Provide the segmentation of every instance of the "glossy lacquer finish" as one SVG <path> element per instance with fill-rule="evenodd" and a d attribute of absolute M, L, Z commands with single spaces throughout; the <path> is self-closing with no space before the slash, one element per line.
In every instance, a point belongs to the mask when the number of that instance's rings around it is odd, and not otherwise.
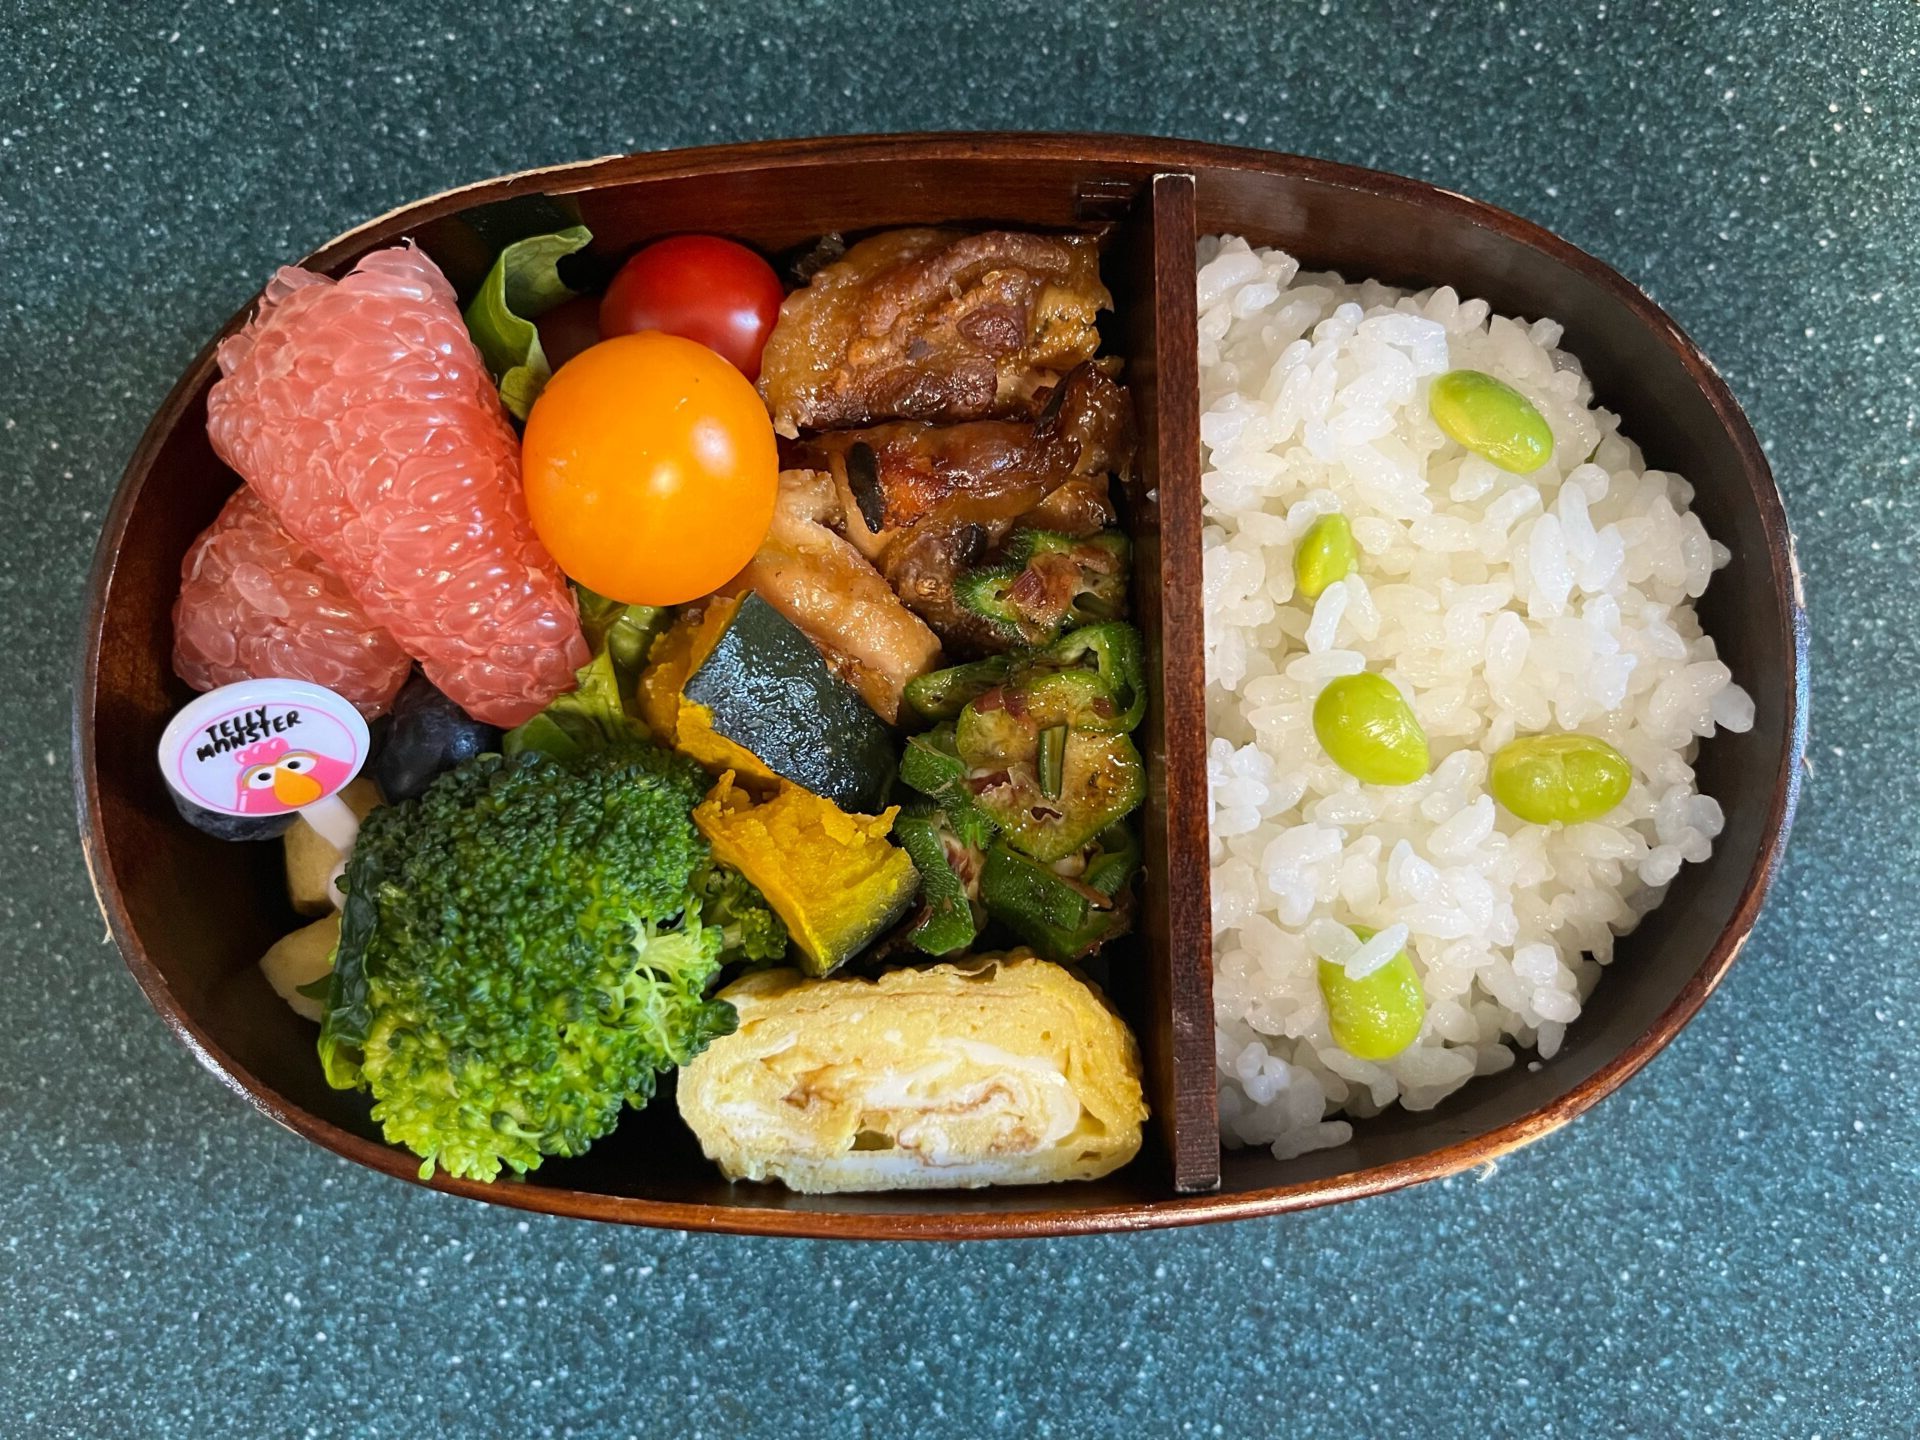
<path fill-rule="evenodd" d="M 1149 865 L 1138 934 L 1103 967 L 1108 985 L 1141 1039 L 1155 1116 L 1142 1158 L 1102 1183 L 1042 1188 L 817 1198 L 720 1180 L 678 1121 L 669 1090 L 579 1160 L 549 1162 L 527 1180 L 484 1185 L 438 1177 L 437 1189 L 526 1208 L 629 1223 L 809 1236 L 950 1238 L 1030 1235 L 1182 1224 L 1298 1208 L 1392 1188 L 1484 1162 L 1569 1120 L 1637 1071 L 1693 1015 L 1745 942 L 1782 851 L 1796 796 L 1806 714 L 1805 628 L 1786 520 L 1758 444 L 1717 374 L 1667 316 L 1606 266 L 1523 220 L 1416 182 L 1297 157 L 1127 137 L 958 135 L 814 140 L 613 158 L 503 178 L 421 201 L 341 236 L 304 263 L 338 273 L 370 248 L 413 237 L 469 292 L 503 240 L 576 217 L 594 230 L 593 255 L 609 265 L 646 238 L 681 230 L 721 231 L 778 254 L 825 234 L 938 221 L 1071 228 L 1098 234 L 1117 310 L 1110 346 L 1125 356 L 1142 432 L 1141 462 L 1124 496 L 1154 693 L 1144 735 L 1151 784 L 1143 821 Z M 1697 769 L 1728 821 L 1711 861 L 1684 869 L 1665 904 L 1618 947 L 1618 958 L 1553 1062 L 1478 1080 L 1434 1111 L 1366 1120 L 1349 1145 L 1287 1161 L 1218 1147 L 1212 1055 L 1193 253 L 1196 235 L 1224 230 L 1285 247 L 1310 264 L 1407 284 L 1448 283 L 1509 313 L 1552 316 L 1651 463 L 1687 474 L 1706 525 L 1735 552 L 1701 607 L 1702 619 L 1759 709 L 1752 732 L 1707 743 Z M 170 612 L 181 556 L 236 483 L 207 446 L 204 399 L 215 372 L 210 343 L 163 404 L 131 461 L 100 540 L 76 690 L 75 755 L 82 837 L 103 910 L 130 968 L 160 1014 L 209 1069 L 274 1119 L 357 1162 L 413 1179 L 418 1161 L 381 1141 L 362 1097 L 329 1090 L 313 1055 L 313 1030 L 271 995 L 253 962 L 291 925 L 274 846 L 214 842 L 177 821 L 150 756 L 164 721 L 189 694 L 169 672 Z"/>

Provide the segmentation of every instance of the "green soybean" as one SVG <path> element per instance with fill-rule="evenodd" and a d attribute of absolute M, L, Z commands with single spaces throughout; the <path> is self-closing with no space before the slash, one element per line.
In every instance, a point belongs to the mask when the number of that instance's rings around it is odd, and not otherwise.
<path fill-rule="evenodd" d="M 1542 414 L 1523 394 L 1490 375 L 1472 370 L 1453 370 L 1439 377 L 1432 385 L 1429 399 L 1430 411 L 1444 433 L 1470 450 L 1509 472 L 1523 474 L 1536 470 L 1552 456 L 1553 434 Z"/>
<path fill-rule="evenodd" d="M 1603 740 L 1577 732 L 1515 738 L 1494 755 L 1489 770 L 1489 787 L 1496 801 L 1518 818 L 1531 824 L 1574 824 L 1598 819 L 1616 807 L 1627 795 L 1632 779 L 1632 766 L 1618 750 Z"/>
<path fill-rule="evenodd" d="M 1318 983 L 1328 1010 L 1329 1026 L 1335 1042 L 1358 1060 L 1385 1061 L 1405 1050 L 1419 1034 L 1426 1012 L 1425 992 L 1404 948 L 1385 964 L 1361 980 L 1349 979 L 1343 965 L 1322 959 L 1318 965 Z M 1375 932 L 1361 925 L 1351 927 L 1364 944 Z"/>
<path fill-rule="evenodd" d="M 1357 551 L 1349 522 L 1343 514 L 1334 513 L 1318 517 L 1303 535 L 1295 551 L 1293 564 L 1297 593 L 1308 599 L 1316 599 L 1331 585 L 1351 574 L 1356 567 Z"/>
<path fill-rule="evenodd" d="M 1329 757 L 1345 771 L 1367 784 L 1405 786 L 1428 774 L 1430 749 L 1423 728 L 1398 690 L 1382 675 L 1363 673 L 1335 678 L 1324 688 L 1315 703 L 1312 717 L 1315 734 Z"/>

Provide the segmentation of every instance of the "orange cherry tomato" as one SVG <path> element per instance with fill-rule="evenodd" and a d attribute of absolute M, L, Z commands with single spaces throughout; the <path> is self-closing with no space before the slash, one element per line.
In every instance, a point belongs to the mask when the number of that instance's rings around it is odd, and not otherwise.
<path fill-rule="evenodd" d="M 526 425 L 521 453 L 525 491 L 533 527 L 562 570 L 588 588 L 627 604 L 672 605 L 706 596 L 737 574 L 761 544 L 773 515 L 779 460 L 770 418 L 753 385 L 717 353 L 693 341 L 655 332 L 616 337 L 590 347 L 556 371 L 536 400 Z"/>

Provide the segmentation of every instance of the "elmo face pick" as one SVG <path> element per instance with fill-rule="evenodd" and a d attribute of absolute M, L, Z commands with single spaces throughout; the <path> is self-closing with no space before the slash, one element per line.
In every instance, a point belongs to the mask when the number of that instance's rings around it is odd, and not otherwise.
<path fill-rule="evenodd" d="M 235 807 L 243 814 L 279 814 L 302 807 L 342 787 L 351 776 L 352 768 L 343 761 L 309 750 L 293 749 L 285 738 L 277 736 L 242 750 L 237 757 L 242 768 Z"/>

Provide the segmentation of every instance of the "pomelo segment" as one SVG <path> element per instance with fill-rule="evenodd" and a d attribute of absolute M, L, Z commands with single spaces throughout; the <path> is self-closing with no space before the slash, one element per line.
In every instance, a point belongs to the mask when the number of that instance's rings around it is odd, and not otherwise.
<path fill-rule="evenodd" d="M 313 552 L 285 532 L 256 493 L 242 486 L 190 549 L 181 567 L 181 589 L 173 611 L 175 673 L 200 691 L 248 679 L 278 677 L 308 681 L 335 690 L 370 719 L 386 712 L 407 677 L 412 661 L 391 634 L 374 624 L 343 583 Z"/>
<path fill-rule="evenodd" d="M 451 285 L 428 258 L 409 243 L 370 254 L 341 281 L 290 267 L 277 272 L 253 320 L 218 349 L 223 376 L 208 397 L 208 430 L 217 453 L 262 495 L 288 533 L 309 547 L 338 575 L 375 623 L 388 629 L 437 687 L 475 718 L 503 727 L 518 725 L 575 683 L 574 673 L 588 658 L 570 591 L 530 525 L 521 484 L 518 440 L 500 408 L 495 386 L 464 325 Z"/>

